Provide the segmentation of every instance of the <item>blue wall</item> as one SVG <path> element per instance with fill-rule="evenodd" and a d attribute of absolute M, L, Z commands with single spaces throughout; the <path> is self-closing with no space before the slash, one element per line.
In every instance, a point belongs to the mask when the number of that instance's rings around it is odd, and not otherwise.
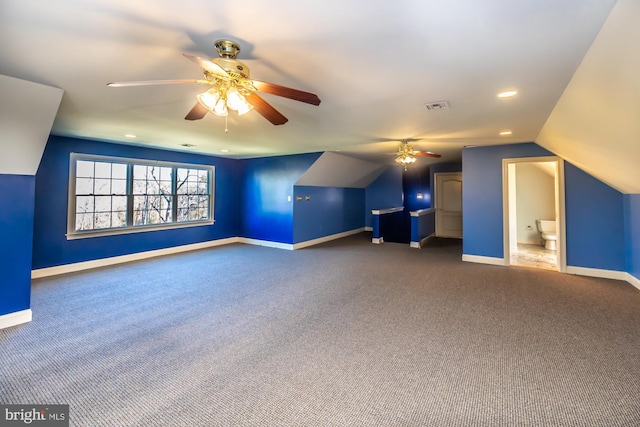
<path fill-rule="evenodd" d="M 403 172 L 403 182 L 404 204 L 405 211 L 408 212 L 415 211 L 423 209 L 427 209 L 431 207 L 431 191 L 430 170 L 429 166 L 421 167 L 414 166 Z M 420 192 L 423 198 L 417 197 Z"/>
<path fill-rule="evenodd" d="M 622 194 L 565 161 L 566 250 L 568 266 L 582 267 L 618 271 L 625 271 L 625 220 L 624 199 Z M 503 258 L 502 159 L 553 155 L 534 143 L 465 148 L 463 152 L 463 254 Z"/>
<path fill-rule="evenodd" d="M 357 229 L 364 227 L 365 219 L 364 211 L 365 203 L 365 190 L 356 188 L 343 188 L 296 186 L 294 190 L 294 217 L 293 226 L 294 244 Z M 297 197 L 303 198 L 300 202 Z"/>
<path fill-rule="evenodd" d="M 626 194 L 624 198 L 625 230 L 626 264 L 626 271 L 640 281 L 640 194 Z"/>
<path fill-rule="evenodd" d="M 247 238 L 289 244 L 294 243 L 293 218 L 293 199 L 294 184 L 307 169 L 320 157 L 321 153 L 307 154 L 244 160 L 242 165 L 243 179 L 241 190 L 237 192 L 242 201 L 241 206 L 242 217 L 241 236 Z"/>
<path fill-rule="evenodd" d="M 386 209 L 396 207 L 402 207 L 404 203 L 403 196 L 403 172 L 401 167 L 397 166 L 393 166 L 388 168 L 365 189 L 365 227 L 373 227 L 373 218 L 371 212 L 373 210 Z"/>
<path fill-rule="evenodd" d="M 567 265 L 571 266 L 604 269 L 618 271 L 625 271 L 624 212 L 623 195 L 619 192 L 565 161 L 565 197 L 566 219 L 566 239 Z"/>
<path fill-rule="evenodd" d="M 2 202 L 0 214 L 0 315 L 30 309 L 31 266 L 34 210 L 35 180 L 34 176 L 0 174 L 0 198 Z"/>
<path fill-rule="evenodd" d="M 469 255 L 503 258 L 503 241 L 502 174 L 502 159 L 509 158 L 548 156 L 553 154 L 534 143 L 517 144 L 481 147 L 464 148 L 462 153 L 463 175 L 463 253 Z"/>
<path fill-rule="evenodd" d="M 236 190 L 239 186 L 240 174 L 239 161 L 208 156 L 78 139 L 52 136 L 47 143 L 35 180 L 35 215 L 33 249 L 33 268 L 36 269 L 128 254 L 208 241 L 218 239 L 238 236 L 240 228 L 240 202 Z M 71 152 L 134 158 L 211 165 L 215 166 L 215 198 L 214 213 L 215 225 L 143 232 L 144 238 L 138 233 L 70 240 L 66 240 L 69 166 Z"/>

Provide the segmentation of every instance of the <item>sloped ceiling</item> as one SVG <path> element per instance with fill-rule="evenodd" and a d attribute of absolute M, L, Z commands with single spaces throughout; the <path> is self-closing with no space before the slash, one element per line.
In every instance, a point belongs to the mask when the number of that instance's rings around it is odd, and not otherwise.
<path fill-rule="evenodd" d="M 39 164 L 63 95 L 64 90 L 0 75 L 0 174 L 35 175 Z"/>
<path fill-rule="evenodd" d="M 538 144 L 564 158 L 604 182 L 624 193 L 640 193 L 640 10 L 640 2 L 636 0 L 618 0 L 611 13 L 546 122 L 536 140 Z"/>
<path fill-rule="evenodd" d="M 365 188 L 388 167 L 379 164 L 330 152 L 325 152 L 318 159 L 300 178 L 296 183 L 296 185 L 331 187 Z"/>

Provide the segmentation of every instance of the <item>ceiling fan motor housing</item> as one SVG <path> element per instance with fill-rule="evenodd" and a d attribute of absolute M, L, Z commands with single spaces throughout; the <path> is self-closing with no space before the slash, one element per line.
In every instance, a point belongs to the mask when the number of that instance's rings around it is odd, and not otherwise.
<path fill-rule="evenodd" d="M 211 61 L 217 64 L 227 72 L 233 74 L 239 75 L 244 78 L 249 78 L 250 74 L 250 71 L 248 66 L 239 60 L 221 57 L 222 58 L 212 58 Z"/>

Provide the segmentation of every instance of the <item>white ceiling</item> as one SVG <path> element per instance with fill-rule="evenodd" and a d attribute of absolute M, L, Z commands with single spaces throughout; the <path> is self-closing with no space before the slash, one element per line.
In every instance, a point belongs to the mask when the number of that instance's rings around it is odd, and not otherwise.
<path fill-rule="evenodd" d="M 368 160 L 391 162 L 400 138 L 417 138 L 414 148 L 442 153 L 442 159 L 419 158 L 422 163 L 459 159 L 462 146 L 534 141 L 612 9 L 616 0 L 372 0 L 368 1 L 234 0 L 157 0 L 152 2 L 124 0 L 1 0 L 0 9 L 0 74 L 64 89 L 64 96 L 52 129 L 54 134 L 124 142 L 238 158 L 336 150 Z M 226 134 L 224 118 L 209 115 L 196 123 L 183 119 L 203 87 L 186 85 L 109 88 L 105 84 L 114 81 L 201 78 L 200 68 L 180 54 L 216 56 L 213 41 L 227 37 L 241 44 L 240 59 L 251 68 L 251 77 L 316 93 L 323 102 L 318 107 L 264 94 L 264 98 L 290 119 L 284 126 L 273 126 L 255 111 L 241 117 L 230 117 Z M 427 112 L 424 103 L 447 100 L 451 105 L 449 110 Z M 510 99 L 497 99 L 497 92 L 515 87 L 520 95 Z M 511 129 L 512 136 L 500 137 L 498 132 Z M 138 136 L 133 140 L 124 137 L 128 132 Z M 180 144 L 194 144 L 188 150 Z"/>

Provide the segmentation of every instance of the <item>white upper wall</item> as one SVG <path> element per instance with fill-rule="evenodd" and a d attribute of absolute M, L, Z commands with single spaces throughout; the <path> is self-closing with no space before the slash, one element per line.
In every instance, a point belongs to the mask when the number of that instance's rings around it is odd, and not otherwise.
<path fill-rule="evenodd" d="M 538 144 L 560 156 L 597 178 L 624 193 L 640 193 L 640 24 L 640 0 L 618 0 L 612 11 L 552 112 L 536 140 Z"/>
<path fill-rule="evenodd" d="M 37 171 L 41 158 L 63 95 L 63 90 L 6 76 L 0 74 L 0 174 L 35 175 Z"/>

